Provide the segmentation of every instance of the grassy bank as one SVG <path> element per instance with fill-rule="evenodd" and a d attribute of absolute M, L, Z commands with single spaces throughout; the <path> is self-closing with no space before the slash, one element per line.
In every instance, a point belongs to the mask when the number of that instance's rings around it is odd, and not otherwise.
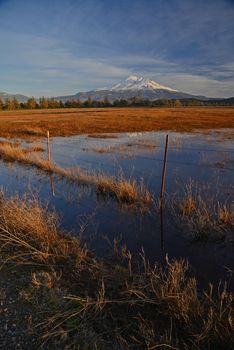
<path fill-rule="evenodd" d="M 212 285 L 206 290 L 198 290 L 196 279 L 188 276 L 189 266 L 185 260 L 175 261 L 166 259 L 164 266 L 148 264 L 142 251 L 141 258 L 141 266 L 135 265 L 130 252 L 116 243 L 113 248 L 113 258 L 108 261 L 95 258 L 80 241 L 79 236 L 73 237 L 59 229 L 59 223 L 57 215 L 42 207 L 36 198 L 7 198 L 1 192 L 0 219 L 0 246 L 1 270 L 10 267 L 21 268 L 21 273 L 27 276 L 26 281 L 19 291 L 20 304 L 26 305 L 31 314 L 29 337 L 35 337 L 37 344 L 35 348 L 64 349 L 220 349 L 232 349 L 234 344 L 234 325 L 233 294 L 228 291 L 225 283 L 216 289 Z M 17 310 L 18 304 L 13 307 Z"/>
<path fill-rule="evenodd" d="M 52 136 L 66 136 L 84 134 L 113 133 L 120 132 L 133 132 L 156 131 L 169 130 L 183 132 L 191 132 L 199 129 L 204 130 L 223 128 L 234 128 L 234 108 L 188 107 L 190 108 L 113 108 L 97 109 L 93 108 L 85 109 L 71 109 L 67 110 L 61 109 L 46 110 L 6 111 L 0 112 L 0 136 L 15 138 L 19 137 L 28 139 L 40 137 L 44 137 L 49 129 Z"/>
<path fill-rule="evenodd" d="M 126 179 L 122 174 L 115 176 L 109 176 L 104 174 L 87 171 L 77 168 L 63 168 L 51 161 L 49 161 L 42 157 L 35 155 L 35 149 L 25 148 L 21 148 L 19 145 L 8 142 L 0 142 L 0 158 L 6 161 L 17 162 L 21 164 L 33 166 L 43 171 L 55 174 L 66 179 L 80 184 L 94 187 L 99 194 L 113 196 L 118 202 L 141 207 L 142 209 L 147 208 L 152 204 L 153 198 L 149 191 L 146 188 L 143 182 L 138 183 L 133 179 Z"/>

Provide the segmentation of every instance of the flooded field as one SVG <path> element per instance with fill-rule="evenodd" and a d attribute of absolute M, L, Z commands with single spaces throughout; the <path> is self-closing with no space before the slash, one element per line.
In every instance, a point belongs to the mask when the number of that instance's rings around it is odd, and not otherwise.
<path fill-rule="evenodd" d="M 117 176 L 135 181 L 140 185 L 142 181 L 153 197 L 150 203 L 140 208 L 128 203 L 122 203 L 115 198 L 99 191 L 93 186 L 86 186 L 57 175 L 42 171 L 28 165 L 5 161 L 1 161 L 0 176 L 0 183 L 8 195 L 18 193 L 21 197 L 25 193 L 39 197 L 43 203 L 48 203 L 49 208 L 56 210 L 60 214 L 61 227 L 75 235 L 79 234 L 88 247 L 99 256 L 111 256 L 117 243 L 128 248 L 136 260 L 143 250 L 151 263 L 156 261 L 164 262 L 166 254 L 171 258 L 188 258 L 193 272 L 203 287 L 209 282 L 217 283 L 221 279 L 227 279 L 232 287 L 234 283 L 232 277 L 234 262 L 233 252 L 234 246 L 233 218 L 234 204 L 234 143 L 232 137 L 228 137 L 232 130 L 226 129 L 200 133 L 153 132 L 86 135 L 66 137 L 52 137 L 51 142 L 51 160 L 63 168 L 81 168 L 95 176 L 102 175 Z M 158 202 L 161 186 L 166 134 L 170 135 L 166 170 L 164 203 L 162 215 L 159 210 Z M 46 139 L 34 144 L 45 150 L 39 155 L 47 158 L 46 147 Z M 33 143 L 22 142 L 21 147 L 33 147 Z"/>

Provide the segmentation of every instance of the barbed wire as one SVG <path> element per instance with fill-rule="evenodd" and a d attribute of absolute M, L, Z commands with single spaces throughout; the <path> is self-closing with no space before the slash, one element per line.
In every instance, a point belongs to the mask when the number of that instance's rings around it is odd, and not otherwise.
<path fill-rule="evenodd" d="M 214 149 L 212 148 L 206 149 L 190 147 L 185 147 L 182 145 L 174 146 L 174 148 L 172 143 L 171 145 L 169 140 L 169 148 L 175 150 L 180 150 L 180 149 L 184 150 L 188 150 L 204 152 L 227 152 L 234 153 L 234 149 L 224 148 L 226 149 Z M 146 140 L 139 140 L 139 142 L 133 143 L 130 141 L 125 140 L 122 144 L 122 142 L 116 142 L 109 140 L 98 139 L 98 142 L 102 142 L 105 143 L 125 145 L 136 146 L 141 147 L 144 142 L 152 142 L 155 141 L 150 139 Z M 159 148 L 164 149 L 164 145 L 159 145 L 155 144 L 153 145 L 155 148 Z M 142 145 L 141 143 L 142 141 Z"/>
<path fill-rule="evenodd" d="M 73 160 L 74 165 L 80 167 L 80 164 L 77 164 L 77 160 L 81 162 L 84 162 L 91 165 L 94 164 L 98 164 L 96 165 L 114 169 L 116 171 L 119 167 L 119 171 L 124 173 L 126 172 L 130 172 L 135 175 L 136 174 L 137 174 L 141 177 L 144 177 L 146 171 L 145 169 L 141 171 L 135 168 L 135 165 L 132 165 L 133 168 L 130 169 L 125 167 L 125 169 L 124 170 L 121 166 L 121 164 L 113 164 L 107 163 L 109 162 L 104 163 L 97 161 L 93 160 L 89 160 L 81 158 L 79 158 L 71 156 L 66 156 L 66 155 L 55 152 L 53 152 L 57 157 L 65 159 L 69 158 Z M 157 178 L 161 178 L 161 175 L 157 175 L 152 173 L 152 176 Z M 171 177 L 167 178 L 172 180 L 175 179 Z"/>
<path fill-rule="evenodd" d="M 169 164 L 175 164 L 189 166 L 198 166 L 203 168 L 207 168 L 211 169 L 220 170 L 234 171 L 234 168 L 223 166 L 217 166 L 210 164 L 206 164 L 191 162 L 182 161 L 178 160 L 170 160 L 170 159 L 166 161 Z M 73 160 L 77 160 L 88 163 L 92 164 L 92 163 L 106 166 L 113 167 L 113 164 L 100 162 L 92 159 L 93 160 L 89 160 L 73 155 L 65 155 L 54 150 L 52 152 L 58 156 L 59 157 L 73 158 Z M 139 155 L 138 154 L 136 155 L 132 155 L 136 157 L 136 159 L 141 159 L 159 162 L 163 162 L 164 160 L 160 158 L 151 157 Z"/>
<path fill-rule="evenodd" d="M 111 139 L 106 140 L 99 138 L 85 137 L 87 138 L 82 140 L 78 143 L 70 142 L 66 144 L 62 144 L 57 142 L 53 140 L 52 143 L 63 147 L 64 146 L 69 146 L 69 147 L 81 145 L 83 141 L 88 140 L 88 142 L 94 143 L 94 142 L 117 145 L 126 146 L 130 145 L 129 146 L 129 147 L 134 146 L 139 147 L 144 146 L 144 141 L 145 143 L 150 142 L 152 142 L 152 146 L 156 148 L 164 149 L 164 145 L 153 144 L 153 140 L 150 139 L 146 140 L 138 140 L 140 141 L 135 143 L 130 140 L 118 141 L 119 140 L 114 141 L 110 140 Z M 221 152 L 234 153 L 234 148 L 228 148 L 216 149 L 212 148 L 206 149 L 208 148 L 192 147 L 185 147 L 182 145 L 174 146 L 173 148 L 173 144 L 169 143 L 169 149 L 179 151 L 180 149 L 185 150 L 203 152 L 215 152 L 219 153 Z M 94 145 L 98 147 L 100 145 Z"/>

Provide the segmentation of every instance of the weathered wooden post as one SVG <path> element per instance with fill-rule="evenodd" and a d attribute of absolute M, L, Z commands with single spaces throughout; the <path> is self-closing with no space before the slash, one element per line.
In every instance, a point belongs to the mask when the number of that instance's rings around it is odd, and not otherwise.
<path fill-rule="evenodd" d="M 168 148 L 168 138 L 169 138 L 167 134 L 166 136 L 165 148 L 164 153 L 164 161 L 163 165 L 162 180 L 161 186 L 160 199 L 160 207 L 162 204 L 163 198 L 165 186 L 166 167 L 167 162 Z"/>
<path fill-rule="evenodd" d="M 51 159 L 50 148 L 50 134 L 48 130 L 47 132 L 47 151 L 48 159 L 49 163 Z"/>
<path fill-rule="evenodd" d="M 47 148 L 48 162 L 52 161 L 51 160 L 50 142 L 50 134 L 48 129 L 47 134 Z M 52 195 L 55 196 L 54 186 L 53 177 L 52 179 L 52 174 L 49 175 L 50 179 L 50 183 Z"/>
<path fill-rule="evenodd" d="M 161 232 L 161 249 L 164 249 L 164 231 L 163 212 L 163 198 L 165 186 L 166 169 L 168 150 L 168 135 L 166 135 L 165 149 L 164 152 L 164 161 L 163 166 L 162 179 L 160 196 L 159 201 L 160 214 Z"/>

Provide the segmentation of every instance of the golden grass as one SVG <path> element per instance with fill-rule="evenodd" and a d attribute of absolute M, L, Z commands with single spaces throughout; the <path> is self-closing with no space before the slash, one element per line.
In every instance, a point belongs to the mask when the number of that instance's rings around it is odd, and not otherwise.
<path fill-rule="evenodd" d="M 115 196 L 120 202 L 128 203 L 128 204 L 140 202 L 147 207 L 152 201 L 152 196 L 145 186 L 142 179 L 139 185 L 135 180 L 126 180 L 121 174 L 117 182 L 114 177 L 102 176 L 97 178 L 97 184 L 96 184 L 98 192 L 105 194 L 111 194 Z"/>
<path fill-rule="evenodd" d="M 49 130 L 52 136 L 65 136 L 83 134 L 97 135 L 98 134 L 108 134 L 119 132 L 130 132 L 153 131 L 170 130 L 184 132 L 189 132 L 201 129 L 204 131 L 211 129 L 228 128 L 234 128 L 234 108 L 224 107 L 190 107 L 188 108 L 114 108 L 96 109 L 92 108 L 88 109 L 68 109 L 70 110 L 58 109 L 50 110 L 4 111 L 0 112 L 0 136 L 15 138 L 33 138 L 42 137 L 46 135 L 46 131 Z"/>
<path fill-rule="evenodd" d="M 39 152 L 44 152 L 45 150 L 45 148 L 39 145 L 34 145 L 30 146 L 24 149 L 25 152 L 29 153 L 32 152 L 30 153 Z"/>
<path fill-rule="evenodd" d="M 199 188 L 193 181 L 189 181 L 184 190 L 183 194 L 172 199 L 172 210 L 179 224 L 183 226 L 187 233 L 192 234 L 197 239 L 225 238 L 225 233 L 233 232 L 234 228 L 234 207 L 232 203 L 229 204 L 225 203 L 221 204 L 216 198 L 211 197 L 207 198 L 207 190 Z"/>
<path fill-rule="evenodd" d="M 198 290 L 196 279 L 186 275 L 189 268 L 188 262 L 166 259 L 164 267 L 158 265 L 150 266 L 146 260 L 143 251 L 141 255 L 141 266 L 135 265 L 132 256 L 126 249 L 116 246 L 116 254 L 115 263 L 104 261 L 93 256 L 81 244 L 78 236 L 72 237 L 59 230 L 57 216 L 41 206 L 35 198 L 6 198 L 2 192 L 0 210 L 0 239 L 1 247 L 0 256 L 3 263 L 15 266 L 30 264 L 32 270 L 25 270 L 24 274 L 31 274 L 31 284 L 25 286 L 20 292 L 22 302 L 29 301 L 33 312 L 31 319 L 33 336 L 42 336 L 42 348 L 91 349 L 180 349 L 184 350 L 211 349 L 232 349 L 234 342 L 234 325 L 233 294 L 228 292 L 226 284 L 217 288 L 210 285 L 208 290 Z"/>
<path fill-rule="evenodd" d="M 103 146 L 91 145 L 84 148 L 82 149 L 85 151 L 89 152 L 89 151 L 94 152 L 101 153 L 99 154 L 118 153 L 124 153 L 125 155 L 130 157 L 136 155 L 139 151 L 143 150 L 145 152 L 151 152 L 155 151 L 156 148 L 159 147 L 159 142 L 155 141 L 143 140 L 137 140 L 137 141 L 133 143 L 129 142 L 125 143 L 121 143 L 113 145 Z"/>
<path fill-rule="evenodd" d="M 160 146 L 160 144 L 159 140 L 151 140 L 143 139 L 141 140 L 137 140 L 134 142 L 122 142 L 124 143 L 119 142 L 113 145 L 101 146 L 90 144 L 83 148 L 82 147 L 83 151 L 100 153 L 101 154 L 116 153 L 120 153 L 122 158 L 124 156 L 130 158 L 136 156 L 139 151 L 150 152 L 154 152 L 156 148 Z M 98 137 L 96 135 L 92 138 L 102 138 L 100 137 L 102 136 Z M 90 138 L 93 135 L 89 135 Z"/>
<path fill-rule="evenodd" d="M 114 134 L 108 134 L 110 133 L 105 134 L 101 134 L 101 133 L 99 134 L 92 134 L 88 135 L 89 138 L 102 139 L 114 139 L 118 138 L 118 135 Z"/>
<path fill-rule="evenodd" d="M 158 147 L 160 146 L 160 142 L 159 141 L 147 140 L 138 140 L 134 143 L 129 142 L 128 145 L 129 147 L 133 147 L 136 146 L 137 148 L 147 150 L 147 149 L 152 150 L 153 150 Z"/>
<path fill-rule="evenodd" d="M 136 205 L 147 209 L 154 199 L 148 190 L 147 190 L 142 181 L 139 183 L 132 179 L 126 179 L 122 174 L 115 176 L 108 176 L 101 173 L 90 172 L 77 168 L 62 168 L 55 163 L 44 158 L 33 155 L 25 149 L 9 143 L 4 144 L 0 144 L 0 158 L 7 161 L 16 161 L 22 164 L 33 166 L 41 170 L 58 175 L 64 178 L 78 183 L 84 185 L 96 187 L 97 192 L 103 195 L 108 195 L 113 197 L 121 203 Z"/>
<path fill-rule="evenodd" d="M 63 236 L 62 232 L 58 228 L 58 216 L 54 213 L 49 213 L 46 208 L 43 209 L 39 201 L 35 198 L 28 198 L 25 196 L 20 199 L 17 195 L 7 200 L 1 191 L 0 220 L 0 237 L 2 258 L 9 262 L 22 263 L 44 263 L 48 264 L 56 262 L 61 262 L 77 253 L 77 251 L 82 251 L 82 256 L 85 256 L 85 251 L 80 250 L 79 239 L 75 240 L 67 235 Z"/>
<path fill-rule="evenodd" d="M 224 225 L 229 228 L 232 229 L 234 228 L 234 206 L 233 203 L 231 207 L 226 206 L 228 205 L 223 205 L 218 207 L 218 221 Z"/>

